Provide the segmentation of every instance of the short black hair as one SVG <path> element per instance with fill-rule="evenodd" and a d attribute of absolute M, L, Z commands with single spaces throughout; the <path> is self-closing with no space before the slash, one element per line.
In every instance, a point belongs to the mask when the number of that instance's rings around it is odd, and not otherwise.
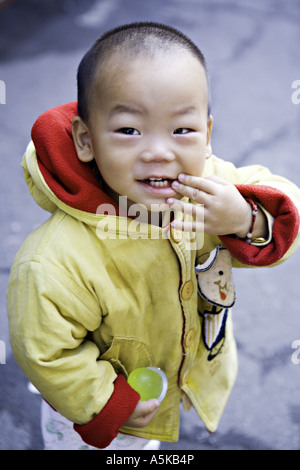
<path fill-rule="evenodd" d="M 165 49 L 178 46 L 191 52 L 200 62 L 204 69 L 207 80 L 207 85 L 209 90 L 209 83 L 208 72 L 205 57 L 199 48 L 184 34 L 175 28 L 164 24 L 153 22 L 136 22 L 117 27 L 106 32 L 100 37 L 96 41 L 83 57 L 79 65 L 77 73 L 77 87 L 78 115 L 86 122 L 88 122 L 92 86 L 96 71 L 101 64 L 114 52 L 122 50 L 135 55 L 141 52 L 154 52 L 159 48 Z M 208 95 L 208 115 L 210 115 L 210 99 Z"/>

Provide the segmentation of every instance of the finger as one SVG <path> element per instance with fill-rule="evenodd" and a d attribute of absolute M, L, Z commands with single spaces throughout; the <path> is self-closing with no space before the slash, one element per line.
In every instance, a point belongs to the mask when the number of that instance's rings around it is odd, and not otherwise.
<path fill-rule="evenodd" d="M 158 400 L 154 399 L 150 399 L 150 400 L 144 402 L 140 401 L 135 411 L 136 415 L 134 419 L 134 427 L 145 427 L 154 417 L 159 409 L 160 403 Z"/>
<path fill-rule="evenodd" d="M 171 225 L 174 229 L 183 231 L 190 232 L 204 233 L 204 220 L 202 221 L 183 221 L 185 222 L 176 221 L 172 222 Z"/>
<path fill-rule="evenodd" d="M 179 173 L 178 178 L 179 182 L 188 186 L 194 187 L 199 189 L 207 193 L 211 194 L 215 194 L 217 190 L 219 185 L 230 185 L 231 183 L 223 178 L 217 175 L 211 175 L 204 178 L 202 177 L 198 177 L 190 175 L 180 174 Z"/>
<path fill-rule="evenodd" d="M 209 177 L 205 178 L 190 175 L 180 174 L 178 176 L 178 181 L 183 184 L 206 192 L 210 194 L 214 194 L 215 186 L 216 181 L 215 181 Z"/>
<path fill-rule="evenodd" d="M 147 413 L 151 413 L 153 410 L 157 410 L 157 407 L 158 409 L 160 405 L 160 401 L 156 399 L 153 398 L 143 402 L 139 402 L 142 403 L 143 403 L 145 412 Z"/>
<path fill-rule="evenodd" d="M 208 195 L 207 192 L 201 190 L 201 189 L 185 185 L 178 182 L 174 182 L 171 187 L 182 197 L 186 197 L 191 200 L 197 203 L 204 204 L 205 204 Z"/>
<path fill-rule="evenodd" d="M 203 178 L 182 175 L 181 178 L 179 174 L 178 180 L 180 181 L 175 181 L 172 183 L 172 187 L 175 191 L 184 196 L 188 197 L 196 202 L 202 202 L 201 198 L 205 197 L 207 194 L 211 195 L 215 194 L 217 189 L 216 182 Z"/>
<path fill-rule="evenodd" d="M 204 216 L 204 205 L 202 204 L 195 204 L 189 203 L 185 201 L 173 199 L 174 198 L 169 198 L 167 201 L 169 205 L 171 210 L 175 211 L 179 211 L 186 215 L 192 216 L 198 220 L 202 220 Z"/>

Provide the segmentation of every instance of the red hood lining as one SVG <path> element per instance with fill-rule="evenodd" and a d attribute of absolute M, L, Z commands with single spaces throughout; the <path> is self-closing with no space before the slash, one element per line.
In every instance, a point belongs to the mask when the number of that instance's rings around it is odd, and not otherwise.
<path fill-rule="evenodd" d="M 33 125 L 31 135 L 37 154 L 39 168 L 48 186 L 59 199 L 70 207 L 83 211 L 92 213 L 96 213 L 100 204 L 112 204 L 117 212 L 118 208 L 116 202 L 111 199 L 102 189 L 94 170 L 94 163 L 83 163 L 78 159 L 72 136 L 72 118 L 78 115 L 77 108 L 77 102 L 75 101 L 48 110 L 41 115 Z"/>

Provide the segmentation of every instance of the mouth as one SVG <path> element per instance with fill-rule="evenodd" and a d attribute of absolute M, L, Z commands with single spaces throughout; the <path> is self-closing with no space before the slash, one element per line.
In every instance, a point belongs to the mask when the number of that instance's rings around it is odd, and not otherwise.
<path fill-rule="evenodd" d="M 167 178 L 166 178 L 149 178 L 141 181 L 155 188 L 164 188 L 171 187 L 171 183 L 175 180 Z"/>
<path fill-rule="evenodd" d="M 155 197 L 162 197 L 165 199 L 169 197 L 173 197 L 176 196 L 176 192 L 173 190 L 172 185 L 174 179 L 166 177 L 151 177 L 139 180 L 138 181 L 143 189 L 149 194 Z"/>

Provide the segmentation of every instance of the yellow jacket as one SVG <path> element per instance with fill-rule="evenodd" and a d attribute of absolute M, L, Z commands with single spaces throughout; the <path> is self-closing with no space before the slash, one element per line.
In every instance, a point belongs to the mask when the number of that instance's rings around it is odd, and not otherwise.
<path fill-rule="evenodd" d="M 53 215 L 27 238 L 18 253 L 12 267 L 7 295 L 11 345 L 20 367 L 49 403 L 59 412 L 76 424 L 75 429 L 92 445 L 105 448 L 135 407 L 139 397 L 124 380 L 133 369 L 146 366 L 159 366 L 167 375 L 169 387 L 157 415 L 149 425 L 142 429 L 120 428 L 125 433 L 172 442 L 178 439 L 180 400 L 193 405 L 210 432 L 215 431 L 237 374 L 237 356 L 232 327 L 231 310 L 235 298 L 231 275 L 231 262 L 235 266 L 279 264 L 292 254 L 299 244 L 299 223 L 300 193 L 297 187 L 283 178 L 275 176 L 260 165 L 238 169 L 214 156 L 208 161 L 204 176 L 216 173 L 240 186 L 240 192 L 251 193 L 274 218 L 272 239 L 266 243 L 250 246 L 243 241 L 228 237 L 203 236 L 196 247 L 179 232 L 144 224 L 124 216 L 87 212 L 71 206 L 59 199 L 46 181 L 39 165 L 35 145 L 30 142 L 23 160 L 26 181 L 35 200 Z M 216 280 L 221 273 L 227 278 L 226 293 L 218 297 L 224 284 Z"/>

